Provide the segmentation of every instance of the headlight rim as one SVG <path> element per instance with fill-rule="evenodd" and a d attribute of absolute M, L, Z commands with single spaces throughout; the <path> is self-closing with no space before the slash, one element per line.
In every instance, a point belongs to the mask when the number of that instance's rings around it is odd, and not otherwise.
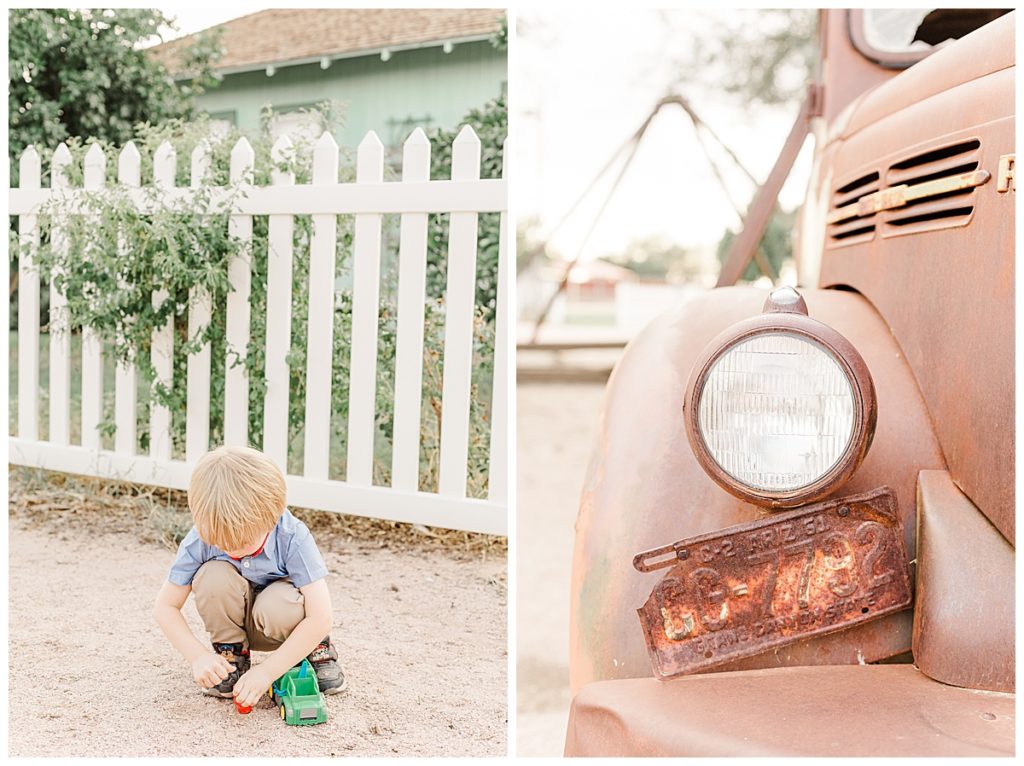
<path fill-rule="evenodd" d="M 862 463 L 873 439 L 877 418 L 877 402 L 873 382 L 867 364 L 852 343 L 835 329 L 798 311 L 771 311 L 734 323 L 708 343 L 693 366 L 684 399 L 684 420 L 687 437 L 694 455 L 705 472 L 726 491 L 743 500 L 770 509 L 788 509 L 821 499 L 846 483 Z M 787 333 L 803 337 L 823 347 L 839 365 L 849 381 L 854 399 L 855 419 L 849 444 L 843 454 L 831 469 L 812 483 L 790 490 L 780 491 L 758 490 L 740 482 L 725 471 L 712 456 L 699 429 L 699 398 L 714 363 L 731 348 L 751 337 L 772 332 Z"/>

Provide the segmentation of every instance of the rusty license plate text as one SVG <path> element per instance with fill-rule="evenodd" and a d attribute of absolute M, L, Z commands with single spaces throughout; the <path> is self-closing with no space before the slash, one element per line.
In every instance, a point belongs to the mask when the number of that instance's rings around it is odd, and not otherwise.
<path fill-rule="evenodd" d="M 865 494 L 833 500 L 684 540 L 636 555 L 632 563 L 641 573 L 669 568 L 638 612 L 656 677 L 668 678 L 701 670 L 807 638 L 843 629 L 908 607 L 911 602 L 908 561 L 895 494 L 887 487 Z"/>

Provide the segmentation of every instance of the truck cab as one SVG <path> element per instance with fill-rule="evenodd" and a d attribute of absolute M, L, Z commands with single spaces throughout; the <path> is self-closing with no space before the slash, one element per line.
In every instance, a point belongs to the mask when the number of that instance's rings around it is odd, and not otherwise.
<path fill-rule="evenodd" d="M 566 755 L 1011 755 L 1014 751 L 1014 142 L 1015 12 L 925 10 L 825 10 L 819 16 L 819 58 L 809 127 L 815 139 L 812 175 L 794 238 L 800 293 L 809 316 L 833 328 L 853 345 L 871 372 L 878 414 L 870 447 L 854 472 L 817 502 L 891 488 L 901 521 L 912 600 L 905 609 L 667 681 L 655 679 L 637 614 L 659 579 L 630 565 L 637 552 L 771 518 L 776 511 L 728 492 L 710 475 L 689 440 L 682 412 L 694 367 L 724 330 L 760 314 L 767 292 L 750 286 L 719 287 L 658 318 L 630 343 L 609 380 L 598 438 L 581 495 L 571 589 L 570 680 L 573 697 Z"/>

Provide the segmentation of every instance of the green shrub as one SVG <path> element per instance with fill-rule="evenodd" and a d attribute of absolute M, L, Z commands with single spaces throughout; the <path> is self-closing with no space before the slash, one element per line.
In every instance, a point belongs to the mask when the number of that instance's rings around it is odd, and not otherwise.
<path fill-rule="evenodd" d="M 90 326 L 116 360 L 133 361 L 143 381 L 153 382 L 150 348 L 152 331 L 173 317 L 175 342 L 173 382 L 169 389 L 152 383 L 138 408 L 139 449 L 148 450 L 149 405 L 153 400 L 171 409 L 174 456 L 184 454 L 187 354 L 211 343 L 211 445 L 223 441 L 227 266 L 242 244 L 228 235 L 228 214 L 210 212 L 211 189 L 229 186 L 230 151 L 241 135 L 236 129 L 218 138 L 202 120 L 137 126 L 134 140 L 142 158 L 142 187 L 152 183 L 153 154 L 166 139 L 177 151 L 177 186 L 190 186 L 190 153 L 202 141 L 208 142 L 212 166 L 191 207 L 167 206 L 145 215 L 138 213 L 116 181 L 118 147 L 98 141 L 107 158 L 107 187 L 102 194 L 88 194 L 82 216 L 67 216 L 57 203 L 41 215 L 42 244 L 35 256 L 43 280 L 52 278 L 68 299 L 68 322 L 73 331 Z M 477 306 L 474 327 L 474 377 L 471 398 L 469 496 L 486 497 L 491 379 L 493 368 L 495 275 L 497 260 L 497 215 L 484 214 L 480 223 Z M 431 216 L 428 250 L 428 286 L 425 310 L 420 489 L 436 490 L 441 397 L 447 233 L 447 214 Z M 374 482 L 382 485 L 390 482 L 398 263 L 397 252 L 399 215 L 383 216 L 378 351 Z M 338 216 L 336 271 L 342 287 L 336 291 L 331 420 L 331 478 L 344 478 L 352 298 L 349 275 L 352 267 L 353 216 Z M 289 420 L 289 472 L 301 473 L 304 423 L 309 250 L 313 220 L 307 215 L 294 218 Z M 249 441 L 255 447 L 262 446 L 266 312 L 268 216 L 254 216 L 252 245 L 251 332 L 244 362 L 249 374 Z M 210 294 L 214 311 L 211 323 L 191 338 L 186 328 L 191 288 L 200 288 Z M 313 142 L 298 140 L 280 169 L 293 171 L 297 185 L 310 182 Z M 271 140 L 266 119 L 260 135 L 250 139 L 255 155 L 255 185 L 270 185 Z M 83 157 L 91 144 L 69 139 L 71 185 L 81 186 Z M 493 173 L 495 150 L 499 169 L 502 136 L 493 131 L 483 133 L 485 173 Z M 450 175 L 450 158 L 436 142 L 449 140 L 444 133 L 434 133 L 434 179 Z M 53 219 L 61 220 L 70 245 L 63 254 L 52 247 L 48 229 Z M 325 129 L 333 130 L 340 118 L 332 104 L 314 110 Z M 108 392 L 102 429 L 108 442 L 114 433 L 112 392 Z M 338 180 L 353 181 L 354 162 L 343 149 Z M 158 289 L 167 290 L 171 299 L 154 309 L 151 296 Z M 52 149 L 40 151 L 45 168 L 52 159 Z M 494 102 L 487 108 L 504 112 L 504 103 Z M 131 246 L 120 251 L 119 238 Z"/>

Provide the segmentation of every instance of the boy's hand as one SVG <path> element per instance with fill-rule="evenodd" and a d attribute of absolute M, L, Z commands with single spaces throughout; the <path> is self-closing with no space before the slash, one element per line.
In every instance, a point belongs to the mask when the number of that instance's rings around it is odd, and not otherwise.
<path fill-rule="evenodd" d="M 192 669 L 194 680 L 202 687 L 211 688 L 225 679 L 236 668 L 221 655 L 210 652 L 202 655 L 192 662 Z"/>
<path fill-rule="evenodd" d="M 243 707 L 252 707 L 267 690 L 274 679 L 267 676 L 260 666 L 255 666 L 242 675 L 235 684 L 233 692 L 236 702 Z"/>

